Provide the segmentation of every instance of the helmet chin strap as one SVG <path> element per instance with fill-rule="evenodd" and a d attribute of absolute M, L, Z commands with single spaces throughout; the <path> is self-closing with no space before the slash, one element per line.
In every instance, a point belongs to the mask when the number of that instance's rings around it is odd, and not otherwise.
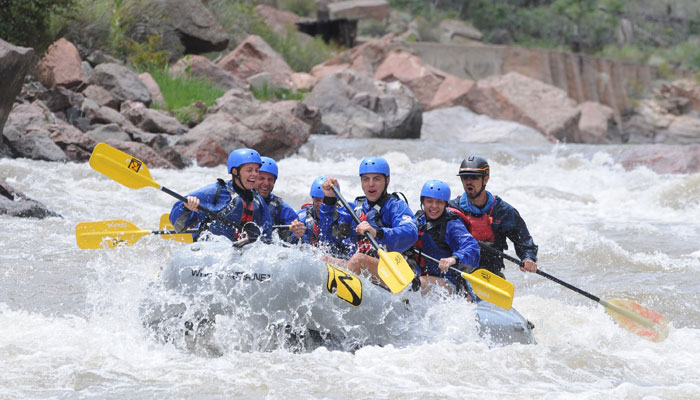
<path fill-rule="evenodd" d="M 238 168 L 234 167 L 231 172 L 233 179 L 234 183 L 238 183 L 237 184 L 240 188 L 245 190 L 246 189 L 242 182 L 240 175 L 240 172 Z M 238 174 L 233 174 L 234 169 L 237 173 Z"/>
<path fill-rule="evenodd" d="M 472 195 L 467 194 L 468 196 L 468 198 L 473 199 L 471 200 L 478 198 L 484 191 L 485 189 L 484 178 L 482 175 L 481 180 L 482 184 L 482 188 L 476 194 Z"/>

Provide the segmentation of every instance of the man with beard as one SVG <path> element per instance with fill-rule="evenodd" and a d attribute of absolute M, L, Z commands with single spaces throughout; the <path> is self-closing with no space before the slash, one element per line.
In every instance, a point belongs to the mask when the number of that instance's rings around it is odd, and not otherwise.
<path fill-rule="evenodd" d="M 462 161 L 458 175 L 461 179 L 464 190 L 463 194 L 451 200 L 449 206 L 462 212 L 471 234 L 476 240 L 502 252 L 508 248 L 506 238 L 510 239 L 514 246 L 517 255 L 523 261 L 524 265 L 521 270 L 531 272 L 537 272 L 537 253 L 538 247 L 534 242 L 523 219 L 515 208 L 498 197 L 485 190 L 490 177 L 490 167 L 486 159 L 475 155 L 471 155 Z M 504 278 L 502 270 L 504 266 L 503 259 L 494 252 L 482 251 L 479 267 L 484 268 Z"/>
<path fill-rule="evenodd" d="M 279 237 L 283 240 L 289 242 L 293 242 L 292 235 L 298 240 L 304 235 L 305 229 L 305 225 L 298 221 L 297 213 L 291 206 L 280 197 L 272 193 L 278 176 L 278 167 L 276 163 L 271 157 L 261 157 L 262 164 L 259 170 L 255 188 L 265 201 L 271 216 L 273 224 L 277 226 L 286 225 L 287 227 L 278 230 Z"/>

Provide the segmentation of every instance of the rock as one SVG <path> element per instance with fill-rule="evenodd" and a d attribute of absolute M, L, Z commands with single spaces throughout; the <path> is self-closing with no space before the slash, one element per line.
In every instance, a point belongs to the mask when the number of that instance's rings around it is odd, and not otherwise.
<path fill-rule="evenodd" d="M 74 92 L 61 86 L 58 86 L 40 93 L 39 93 L 38 98 L 45 103 L 49 110 L 55 113 L 61 111 L 62 111 L 74 106 L 79 108 L 82 104 L 84 97 L 82 94 Z"/>
<path fill-rule="evenodd" d="M 575 143 L 579 141 L 578 122 L 581 114 L 575 103 L 563 90 L 514 72 L 505 75 L 491 77 L 477 82 L 476 86 L 468 92 L 469 108 L 477 113 L 488 115 L 495 119 L 509 120 L 529 126 L 541 132 L 551 140 L 558 140 Z"/>
<path fill-rule="evenodd" d="M 123 125 L 129 122 L 128 120 L 116 110 L 110 107 L 100 106 L 90 99 L 86 99 L 83 103 L 81 109 L 82 114 L 90 121 L 90 124 L 110 124 Z"/>
<path fill-rule="evenodd" d="M 551 144 L 541 133 L 527 126 L 509 121 L 496 120 L 484 115 L 479 115 L 462 106 L 442 108 L 423 113 L 423 122 L 420 139 L 431 140 L 446 146 L 456 142 L 471 143 L 494 143 L 513 145 L 530 145 L 545 146 Z"/>
<path fill-rule="evenodd" d="M 414 138 L 420 137 L 422 108 L 414 95 L 405 85 L 397 81 L 388 83 L 374 80 L 352 70 L 348 69 L 330 75 L 318 82 L 310 94 L 305 98 L 304 103 L 320 110 L 323 124 L 340 136 L 349 137 Z"/>
<path fill-rule="evenodd" d="M 167 107 L 167 104 L 165 100 L 158 84 L 150 73 L 144 72 L 138 75 L 138 76 L 141 81 L 147 88 L 151 95 L 152 102 L 159 107 Z"/>
<path fill-rule="evenodd" d="M 22 89 L 25 75 L 32 64 L 34 53 L 33 49 L 15 46 L 0 39 L 0 74 L 3 78 L 3 82 L 0 85 L 0 132 L 2 132 L 9 115 L 12 110 L 15 99 Z M 0 157 L 9 152 L 0 135 Z"/>
<path fill-rule="evenodd" d="M 380 20 L 388 19 L 390 9 L 389 2 L 385 0 L 351 0 L 349 1 L 331 2 L 327 4 L 328 13 L 331 20 L 340 19 L 361 19 L 370 18 Z"/>
<path fill-rule="evenodd" d="M 96 85 L 89 85 L 84 89 L 82 93 L 84 97 L 94 101 L 98 106 L 104 106 L 112 108 L 118 110 L 120 102 L 106 89 L 100 86 Z"/>
<path fill-rule="evenodd" d="M 621 143 L 620 133 L 617 121 L 616 120 L 614 111 L 609 107 L 599 103 L 589 102 L 584 102 L 578 106 L 581 112 L 581 115 L 578 126 L 580 133 L 580 143 L 600 144 L 607 143 Z"/>
<path fill-rule="evenodd" d="M 176 135 L 184 134 L 189 130 L 175 118 L 168 114 L 162 111 L 148 108 L 142 103 L 129 101 L 125 101 L 121 107 L 121 114 L 129 120 L 133 124 L 139 128 L 152 133 L 166 133 Z"/>
<path fill-rule="evenodd" d="M 44 128 L 40 128 L 21 133 L 12 127 L 5 127 L 3 133 L 8 145 L 15 157 L 22 157 L 36 160 L 55 161 L 68 161 L 68 156 L 50 139 L 50 132 Z"/>
<path fill-rule="evenodd" d="M 0 180 L 0 215 L 8 215 L 16 217 L 31 218 L 36 218 L 41 219 L 49 217 L 60 217 L 60 215 L 50 210 L 43 204 L 37 201 L 31 199 L 5 182 Z"/>
<path fill-rule="evenodd" d="M 690 174 L 700 172 L 700 144 L 687 145 L 647 144 L 645 145 L 633 145 L 619 147 L 620 151 L 614 155 L 614 159 L 622 164 L 624 168 L 630 170 L 643 165 L 660 174 L 673 173 L 679 173 Z"/>
<path fill-rule="evenodd" d="M 394 50 L 389 53 L 385 59 L 379 66 L 374 75 L 374 79 L 388 82 L 395 81 L 400 81 L 410 89 L 419 101 L 422 107 L 426 109 L 430 106 L 433 98 L 441 84 L 445 78 L 446 74 L 426 64 L 419 58 L 412 54 L 402 50 Z"/>
<path fill-rule="evenodd" d="M 247 79 L 252 76 L 264 72 L 268 72 L 275 87 L 288 89 L 292 89 L 291 74 L 294 72 L 279 54 L 274 51 L 263 39 L 256 35 L 251 35 L 230 53 L 217 63 L 218 66 L 240 78 Z"/>
<path fill-rule="evenodd" d="M 170 140 L 172 136 L 165 134 L 159 134 L 144 132 L 138 129 L 134 129 L 129 131 L 130 136 L 132 136 L 134 142 L 142 143 L 152 148 L 162 157 L 176 168 L 181 169 L 189 166 L 192 164 L 191 160 L 176 151 L 170 144 Z"/>
<path fill-rule="evenodd" d="M 248 86 L 245 80 L 238 77 L 215 64 L 205 57 L 196 55 L 189 55 L 177 61 L 170 69 L 169 73 L 171 77 L 184 76 L 193 76 L 207 79 L 211 82 L 216 84 L 227 90 L 234 88 L 247 88 Z"/>
<path fill-rule="evenodd" d="M 59 122 L 59 123 L 46 126 L 50 133 L 49 137 L 55 144 L 59 146 L 71 161 L 82 162 L 88 161 L 93 149 L 97 143 L 89 136 L 74 126 Z"/>
<path fill-rule="evenodd" d="M 203 121 L 176 141 L 176 149 L 186 156 L 197 161 L 200 166 L 215 166 L 225 163 L 230 152 L 241 147 L 250 147 L 274 158 L 281 158 L 293 153 L 307 140 L 310 133 L 308 124 L 291 114 L 282 113 L 269 103 L 261 103 L 253 98 L 251 94 L 238 89 L 232 89 L 216 101 Z"/>
<path fill-rule="evenodd" d="M 662 143 L 671 144 L 696 144 L 700 143 L 700 119 L 689 115 L 682 115 L 673 119 L 667 130 L 661 132 L 665 137 Z"/>
<path fill-rule="evenodd" d="M 472 25 L 460 20 L 450 19 L 444 19 L 439 23 L 438 28 L 440 32 L 440 42 L 445 43 L 467 43 L 475 41 L 480 42 L 483 37 L 482 33 Z"/>
<path fill-rule="evenodd" d="M 311 90 L 315 84 L 315 79 L 311 74 L 305 73 L 296 72 L 291 75 L 292 86 L 294 90 Z"/>
<path fill-rule="evenodd" d="M 37 72 L 40 82 L 49 88 L 53 88 L 57 86 L 63 86 L 69 88 L 75 87 L 84 83 L 87 79 L 82 67 L 82 62 L 77 47 L 63 37 L 50 46 L 38 66 Z"/>
<path fill-rule="evenodd" d="M 129 135 L 123 131 L 118 124 L 112 123 L 111 124 L 101 125 L 96 126 L 91 130 L 86 133 L 90 138 L 96 142 L 107 142 L 111 143 L 122 142 L 129 142 L 131 139 Z"/>
<path fill-rule="evenodd" d="M 142 143 L 113 140 L 107 140 L 106 143 L 137 158 L 142 161 L 151 168 L 166 168 L 173 169 L 175 166 L 159 154 L 152 148 Z"/>
<path fill-rule="evenodd" d="M 428 110 L 439 108 L 457 106 L 468 106 L 469 103 L 467 93 L 474 87 L 475 83 L 473 80 L 463 79 L 450 75 L 448 75 L 442 82 L 435 93 L 430 103 L 426 108 Z"/>
<path fill-rule="evenodd" d="M 379 39 L 372 40 L 337 55 L 321 64 L 314 66 L 311 72 L 317 82 L 329 75 L 347 68 L 350 68 L 367 76 L 374 76 L 378 68 L 384 61 L 387 56 L 392 50 L 405 49 L 404 44 L 398 39 L 398 35 L 394 33 L 390 33 Z"/>
<path fill-rule="evenodd" d="M 120 103 L 127 100 L 138 101 L 148 105 L 152 102 L 150 91 L 142 82 L 134 71 L 119 64 L 108 63 L 99 65 L 94 69 L 93 74 L 89 80 L 90 84 L 98 85 L 104 88 Z"/>
<path fill-rule="evenodd" d="M 277 33 L 282 35 L 286 35 L 289 28 L 296 30 L 296 24 L 299 20 L 299 18 L 294 12 L 280 10 L 263 4 L 255 5 L 255 10 L 261 17 L 265 23 L 269 26 Z"/>

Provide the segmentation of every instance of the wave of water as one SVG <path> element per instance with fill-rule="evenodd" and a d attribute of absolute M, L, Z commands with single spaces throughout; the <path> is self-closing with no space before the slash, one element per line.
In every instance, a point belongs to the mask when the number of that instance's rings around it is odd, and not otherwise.
<path fill-rule="evenodd" d="M 520 210 L 540 248 L 540 266 L 548 272 L 602 298 L 629 298 L 666 315 L 672 323 L 669 337 L 659 344 L 645 341 L 617 326 L 599 305 L 540 276 L 522 273 L 511 264 L 505 274 L 517 286 L 514 307 L 536 324 L 537 345 L 494 347 L 461 329 L 468 320 L 469 306 L 439 303 L 423 328 L 428 340 L 393 346 L 366 346 L 352 353 L 322 349 L 299 353 L 273 346 L 256 352 L 226 347 L 220 357 L 206 357 L 151 338 L 139 319 L 139 301 L 168 258 L 181 245 L 155 237 L 144 237 L 136 245 L 112 251 L 77 249 L 74 232 L 77 222 L 124 218 L 145 229 L 157 229 L 160 214 L 169 211 L 174 199 L 153 189 L 130 190 L 91 170 L 87 164 L 61 163 L 0 159 L 0 178 L 63 216 L 38 221 L 1 215 L 0 302 L 0 399 L 95 398 L 484 398 L 695 398 L 700 396 L 697 355 L 700 351 L 699 271 L 700 267 L 700 174 L 661 175 L 642 167 L 627 172 L 611 158 L 616 146 L 502 146 L 415 140 L 342 140 L 315 136 L 297 155 L 279 162 L 280 178 L 275 191 L 296 207 L 307 201 L 309 184 L 321 171 L 336 175 L 347 198 L 361 193 L 356 171 L 361 158 L 370 154 L 386 156 L 392 168 L 391 190 L 403 192 L 416 211 L 421 184 L 429 178 L 447 180 L 454 194 L 461 190 L 455 171 L 464 155 L 477 152 L 489 158 L 493 170 L 489 188 Z M 194 167 L 179 171 L 151 169 L 155 181 L 183 194 L 223 175 L 223 169 Z"/>

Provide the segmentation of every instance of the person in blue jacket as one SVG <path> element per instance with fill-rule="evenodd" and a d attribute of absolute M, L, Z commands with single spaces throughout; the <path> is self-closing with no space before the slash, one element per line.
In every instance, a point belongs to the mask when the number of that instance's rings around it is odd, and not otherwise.
<path fill-rule="evenodd" d="M 224 236 L 233 241 L 238 241 L 246 239 L 256 239 L 260 234 L 269 239 L 271 235 L 272 221 L 265 202 L 262 198 L 254 189 L 262 161 L 257 151 L 251 149 L 243 148 L 231 152 L 228 158 L 227 167 L 232 179 L 227 182 L 219 178 L 216 183 L 204 187 L 188 195 L 187 202 L 177 201 L 170 212 L 170 220 L 176 230 L 181 231 L 192 228 L 198 227 L 197 238 L 203 232 L 207 231 L 213 234 Z M 212 218 L 207 214 L 198 209 L 200 205 L 217 214 L 218 218 Z M 228 220 L 246 229 L 239 229 L 221 220 Z"/>
<path fill-rule="evenodd" d="M 479 245 L 469 232 L 461 217 L 446 208 L 450 198 L 451 192 L 448 184 L 439 180 L 429 180 L 423 185 L 420 195 L 421 209 L 416 214 L 419 233 L 419 238 L 410 253 L 421 267 L 420 281 L 422 294 L 428 293 L 434 286 L 440 286 L 444 288 L 451 294 L 461 288 L 466 288 L 465 293 L 469 297 L 473 298 L 469 284 L 451 268 L 459 264 L 474 266 L 479 265 L 480 255 Z M 424 258 L 423 253 L 439 261 L 439 263 Z"/>
<path fill-rule="evenodd" d="M 342 223 L 337 208 L 341 206 L 340 203 L 336 203 L 336 209 L 331 213 L 323 214 L 330 219 L 323 224 L 323 230 L 321 230 L 321 222 L 319 216 L 319 210 L 323 202 L 324 196 L 322 185 L 327 176 L 323 175 L 318 177 L 312 182 L 309 193 L 313 203 L 304 204 L 298 214 L 298 220 L 305 224 L 306 229 L 302 239 L 302 243 L 308 243 L 312 245 L 324 248 L 334 256 L 346 259 L 350 258 L 354 252 L 354 246 L 350 238 L 350 224 L 346 222 Z M 340 191 L 340 185 L 335 187 Z"/>
<path fill-rule="evenodd" d="M 463 213 L 470 232 L 476 240 L 502 252 L 508 248 L 506 239 L 510 239 L 514 246 L 517 256 L 523 261 L 524 265 L 521 270 L 531 272 L 537 272 L 537 255 L 538 247 L 534 242 L 529 232 L 525 222 L 516 209 L 499 197 L 493 195 L 485 189 L 490 177 L 490 167 L 486 159 L 474 155 L 470 155 L 462 161 L 458 174 L 462 182 L 464 193 L 450 201 L 449 206 L 457 209 Z M 483 248 L 479 266 L 503 277 L 504 264 L 502 257 Z"/>
<path fill-rule="evenodd" d="M 349 203 L 353 210 L 338 209 L 342 223 L 349 223 L 351 227 L 351 234 L 356 236 L 357 251 L 347 262 L 348 269 L 357 274 L 367 271 L 374 277 L 378 278 L 377 271 L 379 260 L 377 253 L 364 234 L 372 235 L 384 250 L 402 253 L 413 246 L 418 237 L 418 232 L 415 218 L 406 201 L 402 199 L 395 193 L 389 194 L 388 187 L 390 180 L 390 170 L 388 162 L 382 157 L 367 157 L 361 161 L 359 169 L 360 182 L 365 196 L 356 198 L 354 202 Z M 337 200 L 330 185 L 338 186 L 337 180 L 329 175 L 322 185 L 324 196 L 323 204 L 318 208 L 322 225 L 328 224 L 330 220 L 330 214 L 334 211 Z M 361 223 L 357 225 L 348 212 L 354 212 L 359 218 Z"/>
<path fill-rule="evenodd" d="M 278 229 L 278 233 L 281 239 L 291 243 L 293 236 L 299 239 L 304 235 L 305 225 L 297 220 L 297 212 L 287 203 L 280 197 L 272 193 L 278 176 L 278 167 L 276 163 L 272 158 L 263 156 L 261 159 L 262 164 L 259 170 L 256 185 L 256 190 L 266 202 L 267 207 L 272 219 L 272 223 L 277 226 L 286 225 L 287 227 Z"/>

